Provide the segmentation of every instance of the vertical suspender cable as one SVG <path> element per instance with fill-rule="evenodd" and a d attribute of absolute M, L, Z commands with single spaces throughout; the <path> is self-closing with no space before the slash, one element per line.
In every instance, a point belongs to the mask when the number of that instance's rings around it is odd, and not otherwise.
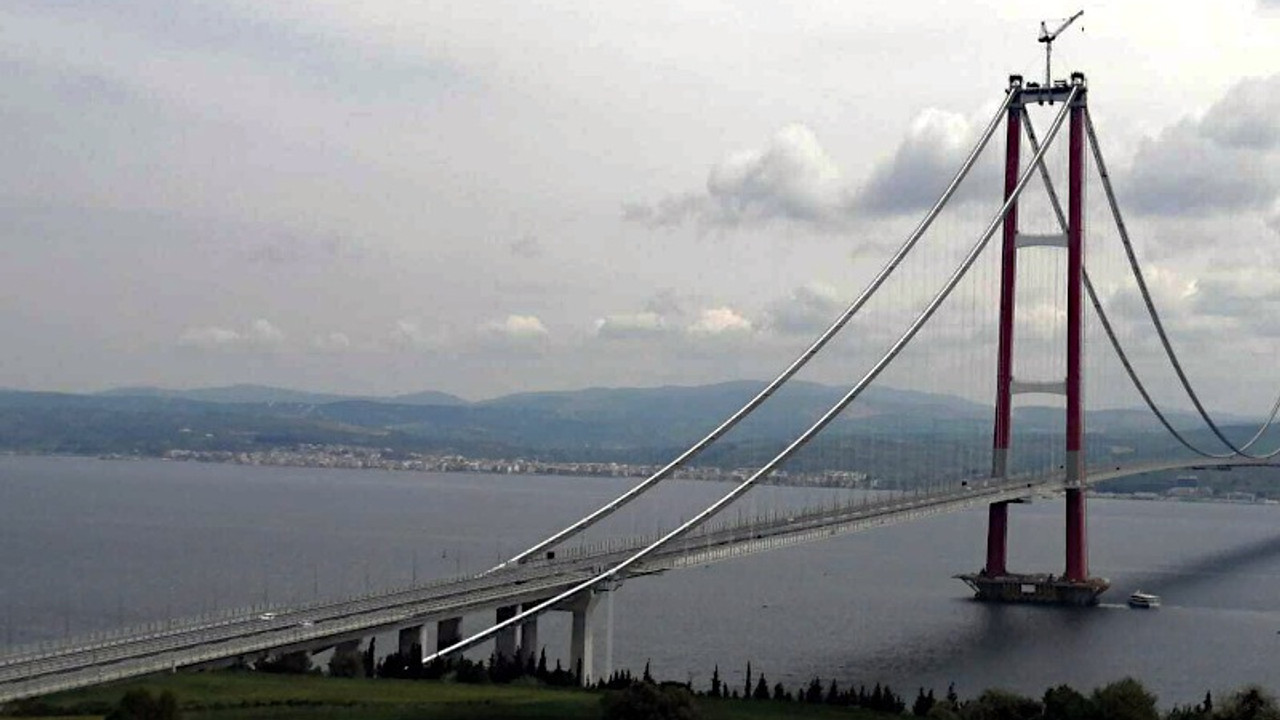
<path fill-rule="evenodd" d="M 1009 92 L 977 143 L 938 200 L 867 287 L 841 315 L 797 358 L 780 374 L 747 403 L 708 434 L 658 471 L 618 497 L 563 529 L 494 567 L 489 573 L 520 562 L 581 532 L 613 513 L 664 479 L 699 453 L 751 413 L 800 370 L 842 329 L 877 291 L 911 251 L 955 192 L 981 154 L 1013 99 L 1015 93 Z"/>
<path fill-rule="evenodd" d="M 1270 453 L 1254 455 L 1247 451 L 1263 434 L 1274 421 L 1280 408 L 1280 395 L 1276 400 L 1267 419 L 1248 442 L 1239 448 L 1225 436 L 1209 415 L 1190 383 L 1171 345 L 1138 263 L 1105 166 L 1091 118 L 1086 115 L 1088 133 L 1099 175 L 1117 226 L 1130 267 L 1140 290 L 1149 315 L 1167 356 L 1185 391 L 1199 414 L 1217 438 L 1238 455 L 1254 459 L 1264 459 L 1280 454 L 1280 447 Z"/>
<path fill-rule="evenodd" d="M 1112 347 L 1134 386 L 1150 409 L 1162 425 L 1179 443 L 1192 452 L 1205 458 L 1222 459 L 1233 457 L 1234 453 L 1213 453 L 1200 449 L 1189 441 L 1175 429 L 1151 396 L 1131 363 L 1102 306 L 1087 271 L 1084 275 L 1084 285 L 1095 311 Z M 1046 167 L 1041 163 L 1039 169 L 1050 201 L 1061 229 L 1065 232 L 1067 227 L 1067 221 L 1060 201 Z M 1033 150 L 1038 148 L 1038 142 L 1029 117 L 1025 116 L 1024 126 Z M 1091 135 L 1091 144 L 1095 141 Z"/>
<path fill-rule="evenodd" d="M 765 477 L 806 444 L 840 414 L 896 358 L 940 307 L 984 250 L 998 226 L 1014 204 L 1031 177 L 1035 167 L 1029 166 L 1022 174 L 1015 188 L 956 270 L 896 342 L 850 390 L 818 420 L 794 440 L 780 453 L 732 490 L 688 520 L 609 569 L 579 583 L 555 596 L 425 658 L 424 664 L 448 654 L 463 650 L 529 617 L 543 612 L 563 601 L 615 576 L 717 514 Z M 1052 143 L 1079 92 L 1079 86 L 1074 86 L 1046 135 L 1046 146 Z M 1043 155 L 1043 148 L 1033 159 L 1033 166 Z"/>

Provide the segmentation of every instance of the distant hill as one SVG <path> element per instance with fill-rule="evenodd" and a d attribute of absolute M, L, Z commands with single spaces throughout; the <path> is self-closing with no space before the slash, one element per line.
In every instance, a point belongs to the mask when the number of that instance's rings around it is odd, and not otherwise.
<path fill-rule="evenodd" d="M 149 397 L 172 398 L 217 403 L 284 403 L 313 405 L 354 400 L 382 401 L 418 405 L 453 405 L 466 404 L 465 400 L 443 392 L 427 391 L 390 397 L 358 396 L 302 391 L 276 387 L 250 384 L 237 384 L 229 386 L 180 390 L 145 386 L 116 388 L 97 393 L 97 395 L 107 397 Z"/>
<path fill-rule="evenodd" d="M 520 393 L 475 403 L 433 391 L 390 397 L 358 397 L 249 385 L 179 391 L 145 387 L 121 388 L 93 395 L 0 391 L 0 451 L 100 454 L 115 453 L 154 455 L 173 449 L 246 451 L 310 444 L 342 444 L 374 447 L 390 451 L 554 460 L 653 463 L 664 462 L 718 425 L 765 386 L 754 380 L 709 385 L 641 388 L 593 388 L 571 391 Z M 971 449 L 989 449 L 993 407 L 949 395 L 872 387 L 810 446 L 794 467 L 871 454 L 887 464 L 962 456 L 981 466 Z M 699 462 L 736 467 L 761 464 L 841 398 L 844 388 L 793 381 L 700 457 Z M 1170 452 L 1177 448 L 1145 410 L 1109 410 L 1088 413 L 1086 429 L 1101 451 L 1116 453 Z M 1059 408 L 1028 406 L 1015 410 L 1015 446 L 1032 441 L 1050 447 L 1063 432 L 1064 412 Z M 1176 427 L 1198 428 L 1196 417 L 1184 413 L 1171 416 Z M 1196 442 L 1206 440 L 1204 431 L 1195 430 Z M 898 447 L 886 454 L 886 444 Z"/>

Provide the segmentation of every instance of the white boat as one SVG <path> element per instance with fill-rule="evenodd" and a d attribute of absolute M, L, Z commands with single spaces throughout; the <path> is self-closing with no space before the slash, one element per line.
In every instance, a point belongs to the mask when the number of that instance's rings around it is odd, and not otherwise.
<path fill-rule="evenodd" d="M 1160 606 L 1160 597 L 1154 594 L 1144 593 L 1139 590 L 1130 595 L 1127 602 L 1130 608 L 1147 609 L 1155 608 Z"/>

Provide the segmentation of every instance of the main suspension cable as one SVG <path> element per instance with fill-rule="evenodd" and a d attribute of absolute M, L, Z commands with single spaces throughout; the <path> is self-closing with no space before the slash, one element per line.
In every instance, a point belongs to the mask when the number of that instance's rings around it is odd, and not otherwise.
<path fill-rule="evenodd" d="M 1097 140 L 1095 129 L 1091 117 L 1086 109 L 1086 125 L 1097 167 L 1130 267 L 1138 286 L 1147 310 L 1166 354 L 1183 388 L 1199 414 L 1217 438 L 1236 454 L 1253 459 L 1265 459 L 1280 454 L 1280 447 L 1270 453 L 1252 454 L 1247 451 L 1265 432 L 1274 421 L 1280 409 L 1280 396 L 1276 400 L 1267 419 L 1249 441 L 1239 448 L 1228 439 L 1209 415 L 1191 384 L 1169 340 L 1146 283 L 1132 246 Z"/>
<path fill-rule="evenodd" d="M 708 434 L 649 477 L 591 513 L 489 570 L 493 572 L 518 563 L 583 531 L 612 514 L 673 473 L 731 429 L 763 403 L 805 366 L 861 309 L 905 259 L 954 194 L 985 148 L 1015 96 L 1015 92 L 1008 92 L 1003 102 L 958 171 L 940 197 L 870 283 L 839 317 L 794 361 L 744 405 Z"/>
<path fill-rule="evenodd" d="M 1234 457 L 1235 453 L 1214 453 L 1203 450 L 1194 445 L 1175 429 L 1151 396 L 1130 361 L 1103 308 L 1086 269 L 1083 276 L 1084 286 L 1102 326 L 1114 350 L 1133 384 L 1149 408 L 1168 432 L 1181 444 L 1193 453 L 1206 458 L 1219 459 Z M 1068 223 L 1059 198 L 1046 166 L 1042 161 L 1038 169 L 1043 180 L 1047 194 L 1061 230 L 1067 233 Z M 1023 108 L 1023 122 L 1030 145 L 1035 152 L 1040 147 L 1028 112 Z"/>
<path fill-rule="evenodd" d="M 900 353 L 944 302 L 987 246 L 992 236 L 1031 178 L 1034 168 L 1028 167 L 1022 174 L 1012 192 L 964 259 L 944 285 L 899 338 L 882 357 L 851 389 L 818 420 L 794 440 L 780 453 L 732 490 L 682 524 L 610 568 L 562 592 L 484 630 L 438 651 L 423 660 L 424 665 L 444 655 L 465 649 L 503 630 L 542 612 L 620 573 L 712 517 L 733 502 L 805 445 L 840 414 Z M 1079 86 L 1074 86 L 1047 134 L 1046 149 L 1060 129 L 1072 103 L 1079 94 Z M 1038 162 L 1043 156 L 1045 147 L 1034 156 L 1032 163 Z"/>

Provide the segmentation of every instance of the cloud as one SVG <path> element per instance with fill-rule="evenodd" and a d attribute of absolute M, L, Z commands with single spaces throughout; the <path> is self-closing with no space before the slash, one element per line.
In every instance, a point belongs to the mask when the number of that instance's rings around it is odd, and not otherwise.
<path fill-rule="evenodd" d="M 702 193 L 692 192 L 667 196 L 652 204 L 634 203 L 623 203 L 622 219 L 657 228 L 667 228 L 680 226 L 689 221 L 697 221 L 710 206 L 710 200 Z"/>
<path fill-rule="evenodd" d="M 728 306 L 702 310 L 696 321 L 691 324 L 687 329 L 688 334 L 699 337 L 710 337 L 749 334 L 754 328 L 751 322 Z"/>
<path fill-rule="evenodd" d="M 489 322 L 481 327 L 481 332 L 487 336 L 501 338 L 513 341 L 531 341 L 545 339 L 550 335 L 538 316 L 510 314 L 504 320 Z"/>
<path fill-rule="evenodd" d="M 644 311 L 630 314 L 616 314 L 608 315 L 595 321 L 595 332 L 598 337 L 606 339 L 620 339 L 640 337 L 649 337 L 667 332 L 668 328 L 665 319 L 661 314 L 651 311 Z"/>
<path fill-rule="evenodd" d="M 1200 123 L 1204 134 L 1222 145 L 1259 150 L 1271 150 L 1280 148 L 1280 73 L 1266 78 L 1243 80 L 1232 87 L 1221 100 L 1209 109 Z M 1280 8 L 1280 0 L 1276 0 L 1276 5 Z"/>
<path fill-rule="evenodd" d="M 1194 348 L 1213 339 L 1214 346 L 1226 343 L 1231 346 L 1280 337 L 1280 269 L 1270 266 L 1205 267 L 1184 271 L 1149 262 L 1143 269 L 1156 306 L 1177 348 Z M 1122 319 L 1138 330 L 1138 337 L 1154 338 L 1145 307 L 1136 288 L 1131 284 L 1111 293 L 1104 303 L 1113 319 Z M 1191 356 L 1184 352 L 1184 360 Z"/>
<path fill-rule="evenodd" d="M 315 336 L 312 340 L 312 346 L 317 349 L 326 352 L 341 352 L 350 348 L 352 343 L 350 339 L 345 333 L 339 332 L 332 332 Z"/>
<path fill-rule="evenodd" d="M 850 187 L 811 129 L 801 124 L 791 124 L 779 130 L 764 147 L 736 152 L 710 168 L 704 191 L 669 195 L 652 204 L 624 204 L 623 218 L 653 227 L 673 227 L 694 221 L 704 227 L 724 228 L 784 221 L 819 227 L 837 226 L 847 220 L 851 205 Z"/>
<path fill-rule="evenodd" d="M 1280 271 L 1271 266 L 1252 266 L 1223 270 L 1205 271 L 1196 283 L 1196 291 L 1190 299 L 1190 311 L 1206 318 L 1245 329 L 1249 333 L 1269 337 L 1280 336 Z"/>
<path fill-rule="evenodd" d="M 214 326 L 202 327 L 189 328 L 183 331 L 178 340 L 180 345 L 205 349 L 211 349 L 232 346 L 242 341 L 242 334 L 230 329 Z"/>
<path fill-rule="evenodd" d="M 508 248 L 512 254 L 518 257 L 526 259 L 535 259 L 544 255 L 544 249 L 540 240 L 535 236 L 531 234 L 527 234 L 513 241 L 508 244 Z"/>
<path fill-rule="evenodd" d="M 285 338 L 284 333 L 266 319 L 256 319 L 244 330 L 238 330 L 217 326 L 190 327 L 183 331 L 178 338 L 178 345 L 206 350 L 223 349 L 268 349 L 281 345 Z"/>
<path fill-rule="evenodd" d="M 283 341 L 284 335 L 281 331 L 265 319 L 257 319 L 251 325 L 247 337 L 250 342 L 261 344 L 273 345 L 278 344 Z"/>
<path fill-rule="evenodd" d="M 393 346 L 406 349 L 419 350 L 436 348 L 439 344 L 437 338 L 424 331 L 416 322 L 402 318 L 395 322 L 389 334 L 389 340 Z"/>
<path fill-rule="evenodd" d="M 1199 119 L 1185 119 L 1165 129 L 1157 137 L 1142 140 L 1124 181 L 1122 197 L 1139 212 L 1166 215 L 1200 215 L 1245 210 L 1255 210 L 1266 206 L 1280 190 L 1280 73 L 1264 79 L 1249 79 L 1236 84 Z"/>
<path fill-rule="evenodd" d="M 704 228 L 728 228 L 782 221 L 823 229 L 844 228 L 859 212 L 871 216 L 892 216 L 916 211 L 930 206 L 963 161 L 976 138 L 978 128 L 962 115 L 932 108 L 920 113 L 891 157 L 874 167 L 866 181 L 858 188 L 845 177 L 810 128 L 801 124 L 788 125 L 776 133 L 764 147 L 734 153 L 711 168 L 704 191 L 671 194 L 653 203 L 628 203 L 623 205 L 623 219 L 657 228 L 670 228 L 693 222 Z M 969 184 L 996 183 L 999 178 L 981 164 Z"/>
<path fill-rule="evenodd" d="M 808 334 L 822 330 L 829 326 L 844 309 L 845 305 L 834 288 L 819 282 L 811 282 L 793 290 L 786 298 L 775 301 L 766 311 L 765 325 L 770 329 L 784 334 Z"/>
<path fill-rule="evenodd" d="M 855 202 L 858 208 L 877 215 L 903 214 L 926 208 L 936 201 L 946 184 L 960 166 L 977 138 L 977 129 L 962 115 L 930 107 L 918 115 L 912 123 L 905 138 L 889 160 L 874 168 L 869 178 L 858 191 Z M 972 184 L 982 181 L 971 176 L 966 182 Z"/>

